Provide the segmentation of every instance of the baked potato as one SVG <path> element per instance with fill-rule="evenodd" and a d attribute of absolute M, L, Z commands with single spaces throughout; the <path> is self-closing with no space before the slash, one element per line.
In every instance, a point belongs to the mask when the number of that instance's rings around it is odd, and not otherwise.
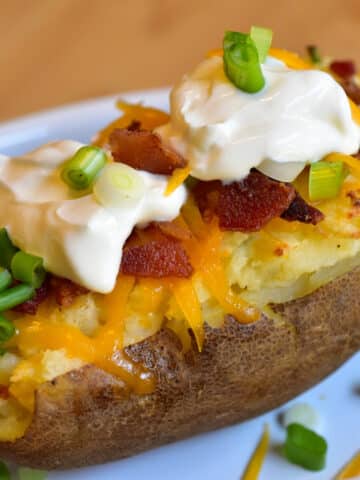
<path fill-rule="evenodd" d="M 44 469 L 64 469 L 115 460 L 198 433 L 243 421 L 279 406 L 323 379 L 360 349 L 360 209 L 360 185 L 358 160 L 354 156 L 336 153 L 325 158 L 325 167 L 335 161 L 339 171 L 336 194 L 312 201 L 309 196 L 310 172 L 304 163 L 292 183 L 252 168 L 243 179 L 231 183 L 188 178 L 192 172 L 181 154 L 165 143 L 153 130 L 170 120 L 165 113 L 139 106 L 122 105 L 124 115 L 102 131 L 93 141 L 117 162 L 158 175 L 170 175 L 164 195 L 171 195 L 187 179 L 187 200 L 182 203 L 177 217 L 171 221 L 154 220 L 136 226 L 126 240 L 118 278 L 112 292 L 105 294 L 61 277 L 55 268 L 32 297 L 5 312 L 17 333 L 9 338 L 0 357 L 0 457 L 27 466 Z M 59 142 L 29 155 L 32 161 L 76 147 L 70 142 Z M 354 119 L 359 112 L 342 94 L 349 123 L 355 136 Z M 289 61 L 292 68 L 309 68 L 297 57 L 285 52 L 283 62 Z"/>

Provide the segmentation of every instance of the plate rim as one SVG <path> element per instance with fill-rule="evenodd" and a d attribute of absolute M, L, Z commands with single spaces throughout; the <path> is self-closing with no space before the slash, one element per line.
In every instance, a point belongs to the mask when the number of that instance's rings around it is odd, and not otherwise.
<path fill-rule="evenodd" d="M 123 98 L 129 99 L 139 97 L 150 97 L 168 94 L 171 88 L 170 86 L 164 86 L 147 89 L 138 89 L 122 91 L 108 95 L 96 96 L 56 105 L 33 111 L 17 116 L 6 119 L 0 121 L 0 133 L 5 128 L 13 127 L 20 122 L 26 122 L 32 120 L 39 120 L 45 117 L 60 113 L 70 113 L 75 110 L 84 109 L 98 105 L 115 104 L 116 100 Z"/>

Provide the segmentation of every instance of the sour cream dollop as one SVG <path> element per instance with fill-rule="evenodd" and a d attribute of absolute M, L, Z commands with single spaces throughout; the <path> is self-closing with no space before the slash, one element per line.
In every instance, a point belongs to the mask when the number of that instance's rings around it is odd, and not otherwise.
<path fill-rule="evenodd" d="M 151 221 L 163 221 L 175 219 L 186 198 L 186 189 L 182 185 L 166 198 L 164 194 L 168 179 L 166 176 L 151 174 L 143 171 L 139 172 L 145 184 L 145 193 L 137 205 L 130 208 L 107 208 L 99 204 L 92 193 L 81 196 L 70 190 L 60 177 L 60 165 L 77 151 L 83 144 L 73 141 L 62 141 L 48 144 L 21 157 L 11 158 L 0 155 L 0 227 L 6 227 L 12 241 L 20 248 L 29 253 L 42 257 L 46 269 L 59 276 L 67 278 L 93 291 L 108 293 L 114 288 L 121 261 L 123 245 L 136 225 L 145 225 Z"/>
<path fill-rule="evenodd" d="M 315 70 L 295 70 L 287 68 L 283 63 L 269 56 L 262 68 L 266 83 L 263 90 L 255 94 L 248 94 L 236 88 L 224 74 L 222 57 L 214 57 L 204 61 L 190 74 L 185 76 L 171 93 L 171 121 L 157 130 L 163 140 L 189 160 L 193 176 L 202 180 L 219 179 L 225 181 L 239 180 L 247 176 L 251 168 L 255 167 L 267 175 L 282 181 L 293 181 L 306 164 L 318 161 L 331 152 L 350 154 L 359 151 L 360 127 L 353 121 L 348 99 L 344 91 L 329 74 Z"/>

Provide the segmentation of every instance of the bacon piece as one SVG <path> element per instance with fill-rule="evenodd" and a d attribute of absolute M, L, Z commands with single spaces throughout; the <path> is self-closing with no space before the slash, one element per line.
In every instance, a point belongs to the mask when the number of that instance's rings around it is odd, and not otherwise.
<path fill-rule="evenodd" d="M 347 192 L 346 196 L 350 199 L 352 206 L 356 207 L 360 207 L 360 190 L 358 189 L 356 190 L 351 190 Z"/>
<path fill-rule="evenodd" d="M 167 277 L 188 277 L 192 274 L 193 270 L 186 252 L 180 243 L 169 239 L 162 240 L 154 240 L 142 245 L 129 246 L 124 248 L 121 266 L 121 272 L 124 274 L 146 277 L 160 278 Z"/>
<path fill-rule="evenodd" d="M 226 230 L 248 232 L 258 231 L 273 218 L 282 214 L 289 206 L 294 199 L 296 194 L 294 187 L 290 184 L 279 182 L 268 177 L 257 171 L 253 170 L 244 180 L 227 185 L 222 187 L 217 208 L 217 213 L 219 217 L 219 225 L 222 230 Z"/>
<path fill-rule="evenodd" d="M 127 130 L 133 131 L 137 131 L 141 129 L 141 122 L 137 120 L 133 120 L 129 125 L 127 128 Z"/>
<path fill-rule="evenodd" d="M 343 79 L 348 79 L 352 77 L 356 72 L 356 68 L 354 62 L 350 60 L 336 60 L 330 63 L 330 70 L 337 75 Z"/>
<path fill-rule="evenodd" d="M 213 217 L 214 213 L 216 212 L 220 193 L 223 187 L 221 182 L 217 180 L 205 182 L 201 181 L 197 182 L 197 183 L 192 190 L 192 193 L 194 197 L 198 207 L 205 221 L 210 222 Z"/>
<path fill-rule="evenodd" d="M 342 81 L 342 85 L 347 95 L 355 104 L 360 105 L 360 87 L 352 80 L 354 79 L 346 80 Z"/>
<path fill-rule="evenodd" d="M 185 167 L 186 163 L 185 159 L 173 150 L 162 143 L 160 137 L 156 134 L 150 131 L 126 128 L 124 129 L 116 129 L 110 134 L 109 141 L 111 151 L 115 161 L 124 163 L 136 169 L 143 170 L 153 173 L 158 174 L 170 175 L 175 169 Z"/>
<path fill-rule="evenodd" d="M 57 304 L 63 307 L 67 307 L 71 306 L 77 296 L 79 296 L 88 293 L 89 290 L 82 286 L 78 285 L 70 280 L 63 278 L 52 276 L 50 282 L 52 292 L 53 291 Z"/>
<path fill-rule="evenodd" d="M 50 293 L 49 284 L 49 278 L 47 277 L 42 286 L 35 290 L 35 294 L 33 298 L 18 305 L 11 310 L 25 314 L 32 315 L 36 315 L 39 305 L 48 297 Z"/>
<path fill-rule="evenodd" d="M 296 193 L 296 196 L 286 211 L 282 213 L 281 218 L 282 218 L 288 221 L 298 221 L 304 223 L 311 224 L 315 225 L 324 219 L 324 215 L 321 211 L 310 205 L 301 197 L 299 193 Z"/>
<path fill-rule="evenodd" d="M 0 384 L 0 398 L 6 400 L 8 399 L 10 395 L 8 387 L 5 385 Z"/>

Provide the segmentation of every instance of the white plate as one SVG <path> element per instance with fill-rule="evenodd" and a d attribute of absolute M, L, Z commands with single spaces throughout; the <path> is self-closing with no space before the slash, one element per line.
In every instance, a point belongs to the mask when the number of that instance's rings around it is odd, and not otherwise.
<path fill-rule="evenodd" d="M 286 462 L 279 453 L 279 446 L 284 440 L 284 430 L 278 425 L 277 414 L 287 408 L 286 406 L 255 419 L 242 424 L 198 436 L 150 451 L 132 458 L 100 466 L 65 472 L 49 473 L 49 480 L 112 480 L 116 479 L 131 480 L 155 479 L 160 480 L 238 480 L 261 434 L 264 422 L 268 422 L 270 426 L 272 445 L 261 474 L 262 480 L 330 480 L 340 468 L 360 447 L 360 353 L 339 370 L 319 385 L 299 397 L 296 401 L 306 401 L 318 409 L 324 420 L 324 435 L 330 444 L 326 471 L 315 473 L 307 472 Z M 0 125 L 0 153 L 15 154 L 24 152 L 49 140 L 71 138 L 85 142 L 89 140 L 94 133 L 119 114 L 114 105 L 115 97 L 106 97 L 28 116 Z M 162 89 L 120 95 L 130 101 L 143 101 L 147 104 L 164 109 L 168 107 L 168 90 Z"/>

